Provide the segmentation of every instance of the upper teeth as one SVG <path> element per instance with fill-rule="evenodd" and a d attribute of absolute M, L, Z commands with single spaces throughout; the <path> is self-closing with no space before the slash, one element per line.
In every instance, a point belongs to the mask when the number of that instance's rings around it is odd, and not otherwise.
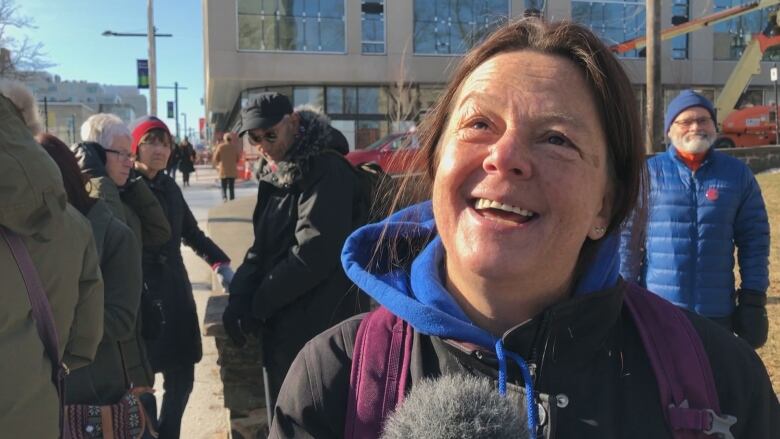
<path fill-rule="evenodd" d="M 518 214 L 524 216 L 529 217 L 533 216 L 533 212 L 514 206 L 509 205 L 501 203 L 496 201 L 484 199 L 479 198 L 476 202 L 475 208 L 478 210 L 490 208 L 497 209 Z"/>

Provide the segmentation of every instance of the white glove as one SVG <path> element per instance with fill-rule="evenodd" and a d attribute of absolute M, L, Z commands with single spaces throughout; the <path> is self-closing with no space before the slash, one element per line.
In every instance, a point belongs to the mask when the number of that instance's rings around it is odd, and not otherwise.
<path fill-rule="evenodd" d="M 228 293 L 230 284 L 232 281 L 234 273 L 229 264 L 221 264 L 216 267 L 215 271 L 219 282 L 223 289 L 223 292 Z"/>

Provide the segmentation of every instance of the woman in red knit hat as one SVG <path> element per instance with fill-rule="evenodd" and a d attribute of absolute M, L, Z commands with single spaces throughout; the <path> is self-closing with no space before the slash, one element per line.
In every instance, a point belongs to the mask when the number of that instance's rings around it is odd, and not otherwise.
<path fill-rule="evenodd" d="M 160 416 L 159 439 L 170 439 L 179 437 L 182 416 L 194 383 L 194 364 L 200 361 L 202 354 L 199 325 L 192 289 L 184 264 L 180 250 L 182 242 L 190 247 L 216 271 L 224 288 L 228 285 L 233 275 L 228 256 L 210 239 L 204 234 L 186 203 L 180 189 L 173 179 L 164 172 L 172 149 L 172 138 L 165 123 L 154 117 L 145 117 L 137 122 L 132 132 L 132 152 L 136 156 L 135 170 L 141 174 L 163 207 L 171 227 L 171 237 L 169 241 L 156 249 L 144 249 L 143 260 L 144 281 L 152 295 L 162 303 L 165 322 L 158 338 L 147 342 L 153 371 L 163 373 L 165 391 Z"/>

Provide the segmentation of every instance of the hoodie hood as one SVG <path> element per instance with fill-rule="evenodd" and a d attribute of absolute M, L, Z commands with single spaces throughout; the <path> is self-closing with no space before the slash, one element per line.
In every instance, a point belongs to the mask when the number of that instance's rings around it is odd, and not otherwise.
<path fill-rule="evenodd" d="M 477 326 L 470 320 L 445 288 L 441 271 L 445 253 L 441 240 L 436 231 L 431 202 L 427 201 L 398 212 L 380 223 L 370 224 L 358 229 L 347 239 L 342 254 L 342 263 L 349 278 L 360 288 L 382 305 L 414 327 L 417 331 L 428 335 L 468 342 L 492 349 L 499 338 Z M 618 238 L 613 234 L 604 239 L 595 257 L 573 290 L 572 295 L 586 294 L 614 286 L 617 282 L 619 273 Z M 400 259 L 411 264 L 391 264 L 389 247 L 395 239 L 399 244 L 393 250 Z M 381 238 L 382 244 L 378 253 L 374 252 Z"/>
<path fill-rule="evenodd" d="M 33 236 L 39 239 L 46 240 L 53 228 L 61 224 L 66 204 L 66 196 L 61 175 L 57 166 L 48 154 L 33 138 L 14 105 L 5 96 L 0 96 L 0 224 L 24 236 Z"/>

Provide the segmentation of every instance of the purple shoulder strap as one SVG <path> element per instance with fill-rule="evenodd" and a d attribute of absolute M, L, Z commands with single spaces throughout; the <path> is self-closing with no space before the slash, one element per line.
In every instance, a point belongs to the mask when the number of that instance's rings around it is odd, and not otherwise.
<path fill-rule="evenodd" d="M 626 303 L 638 330 L 658 383 L 659 392 L 663 411 L 676 439 L 710 438 L 712 433 L 722 433 L 724 438 L 732 437 L 728 428 L 737 420 L 730 416 L 721 416 L 718 398 L 710 363 L 699 336 L 690 321 L 680 309 L 658 296 L 630 282 L 626 295 Z"/>
<path fill-rule="evenodd" d="M 52 365 L 52 381 L 57 390 L 60 401 L 59 424 L 64 439 L 70 438 L 69 432 L 63 429 L 63 383 L 67 370 L 59 358 L 59 341 L 55 322 L 50 304 L 41 283 L 38 272 L 22 239 L 19 235 L 0 225 L 0 235 L 8 245 L 14 259 L 21 273 L 26 289 L 37 331 Z"/>
<path fill-rule="evenodd" d="M 378 438 L 381 433 L 384 421 L 393 409 L 403 400 L 408 380 L 413 330 L 406 322 L 394 315 L 383 306 L 369 313 L 361 322 L 355 340 L 352 362 L 344 436 L 345 439 L 365 439 Z"/>

